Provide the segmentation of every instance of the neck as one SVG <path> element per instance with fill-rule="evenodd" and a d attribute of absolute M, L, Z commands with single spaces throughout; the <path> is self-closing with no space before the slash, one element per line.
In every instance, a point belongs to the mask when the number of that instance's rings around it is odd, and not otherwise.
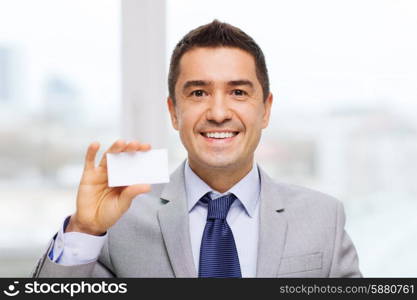
<path fill-rule="evenodd" d="M 189 162 L 190 167 L 193 171 L 196 174 L 207 184 L 213 189 L 221 193 L 223 193 L 227 191 L 248 174 L 251 170 L 253 166 L 253 158 L 243 165 L 244 166 L 240 165 L 236 167 L 214 168 L 209 167 L 201 165 L 194 161 L 189 158 L 188 162 Z"/>

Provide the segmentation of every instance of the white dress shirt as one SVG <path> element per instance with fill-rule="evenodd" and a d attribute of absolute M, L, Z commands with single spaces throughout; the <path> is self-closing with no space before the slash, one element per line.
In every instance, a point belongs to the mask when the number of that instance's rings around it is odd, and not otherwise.
<path fill-rule="evenodd" d="M 240 263 L 242 276 L 245 277 L 255 277 L 258 247 L 259 215 L 260 189 L 260 179 L 258 169 L 255 163 L 249 173 L 229 190 L 222 194 L 212 189 L 199 177 L 192 170 L 187 161 L 184 168 L 185 185 L 189 214 L 189 226 L 194 263 L 198 274 L 200 247 L 207 216 L 207 205 L 200 202 L 201 197 L 211 191 L 210 197 L 214 199 L 226 194 L 233 193 L 237 198 L 231 206 L 226 219 L 233 233 Z M 64 265 L 75 265 L 88 263 L 97 260 L 98 257 L 107 237 L 107 233 L 103 236 L 96 236 L 75 232 L 64 233 L 65 221 L 63 226 L 62 226 L 56 237 L 54 247 L 48 256 L 55 262 Z"/>
<path fill-rule="evenodd" d="M 207 205 L 199 202 L 202 196 L 211 191 L 211 198 L 214 199 L 226 194 L 233 193 L 237 198 L 231 206 L 226 219 L 233 233 L 240 263 L 241 269 L 242 277 L 255 277 L 256 273 L 257 248 L 258 244 L 260 181 L 258 170 L 255 163 L 249 173 L 228 191 L 221 194 L 211 188 L 200 178 L 192 171 L 187 161 L 184 172 L 186 192 L 189 211 L 189 215 L 190 233 L 194 263 L 198 271 L 200 251 L 200 247 L 208 213 Z"/>

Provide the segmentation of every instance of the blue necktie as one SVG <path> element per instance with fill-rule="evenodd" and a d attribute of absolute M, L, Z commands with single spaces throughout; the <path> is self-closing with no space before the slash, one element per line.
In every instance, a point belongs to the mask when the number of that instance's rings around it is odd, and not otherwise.
<path fill-rule="evenodd" d="M 231 205 L 236 198 L 235 194 L 229 194 L 213 200 L 210 197 L 210 193 L 207 193 L 199 200 L 208 204 L 208 209 L 207 220 L 202 239 L 200 250 L 199 273 L 199 277 L 218 277 L 216 278 L 242 277 L 241 272 L 238 255 L 232 231 L 226 221 L 226 217 Z"/>

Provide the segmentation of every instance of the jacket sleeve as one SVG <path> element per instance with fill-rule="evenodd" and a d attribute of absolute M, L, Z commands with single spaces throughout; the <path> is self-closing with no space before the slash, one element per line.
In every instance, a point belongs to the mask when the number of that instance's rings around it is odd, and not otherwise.
<path fill-rule="evenodd" d="M 56 263 L 51 260 L 48 255 L 52 248 L 54 244 L 54 239 L 52 239 L 49 244 L 46 251 L 39 260 L 35 268 L 32 273 L 32 277 L 38 278 L 39 277 L 46 277 L 51 278 L 56 277 L 60 278 L 83 277 L 81 278 L 94 277 L 107 278 L 111 277 L 115 277 L 115 275 L 110 269 L 110 259 L 108 251 L 107 241 L 104 245 L 98 260 L 90 263 L 72 266 L 64 266 Z"/>
<path fill-rule="evenodd" d="M 352 241 L 345 230 L 345 215 L 343 205 L 341 202 L 338 202 L 336 216 L 336 226 L 334 243 L 333 250 L 333 254 L 329 277 L 363 277 L 359 269 L 359 262 L 357 253 Z"/>

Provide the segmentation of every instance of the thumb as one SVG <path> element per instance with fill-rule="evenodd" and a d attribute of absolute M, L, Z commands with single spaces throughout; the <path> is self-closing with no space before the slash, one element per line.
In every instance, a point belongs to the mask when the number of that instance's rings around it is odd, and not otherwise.
<path fill-rule="evenodd" d="M 121 201 L 126 202 L 128 202 L 124 204 L 126 204 L 129 206 L 134 197 L 140 194 L 146 193 L 150 191 L 152 189 L 151 188 L 150 184 L 135 184 L 137 185 L 132 185 L 128 186 L 121 192 L 120 197 Z"/>

